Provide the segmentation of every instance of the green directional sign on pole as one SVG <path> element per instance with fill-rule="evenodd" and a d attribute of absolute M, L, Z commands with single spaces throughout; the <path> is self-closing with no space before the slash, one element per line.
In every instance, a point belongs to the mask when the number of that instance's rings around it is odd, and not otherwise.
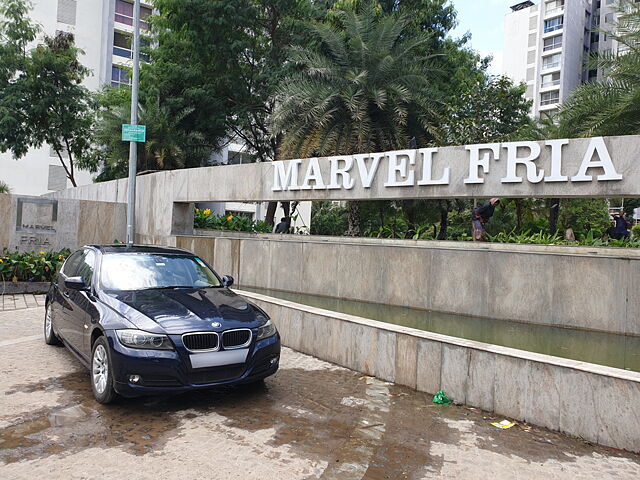
<path fill-rule="evenodd" d="M 146 125 L 140 125 L 122 124 L 122 141 L 131 142 L 145 142 L 146 138 Z"/>

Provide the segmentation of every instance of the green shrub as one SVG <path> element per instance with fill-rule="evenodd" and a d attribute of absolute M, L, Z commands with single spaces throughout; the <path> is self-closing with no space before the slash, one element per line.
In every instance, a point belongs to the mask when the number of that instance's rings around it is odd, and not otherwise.
<path fill-rule="evenodd" d="M 228 216 L 212 214 L 210 209 L 195 209 L 194 218 L 194 227 L 201 229 L 210 229 L 248 232 L 259 233 L 272 233 L 272 227 L 264 221 L 255 221 L 246 216 L 238 216 L 228 215 Z"/>
<path fill-rule="evenodd" d="M 574 242 L 566 240 L 557 234 L 553 235 L 544 232 L 532 233 L 529 230 L 521 234 L 501 232 L 495 235 L 487 235 L 487 239 L 492 242 L 503 243 L 532 244 L 555 245 L 568 245 L 613 247 L 634 248 L 640 248 L 640 238 L 629 240 L 617 240 L 609 238 L 607 239 L 601 238 L 599 232 L 595 232 L 590 230 L 584 237 Z"/>
<path fill-rule="evenodd" d="M 47 282 L 53 280 L 56 273 L 66 258 L 71 252 L 67 249 L 59 251 L 22 253 L 16 251 L 12 252 L 5 250 L 0 254 L 0 281 L 12 281 Z"/>
<path fill-rule="evenodd" d="M 640 240 L 640 224 L 633 226 L 631 230 L 632 234 L 634 240 Z"/>
<path fill-rule="evenodd" d="M 313 235 L 325 235 L 338 236 L 343 235 L 347 228 L 347 209 L 339 204 L 335 204 L 331 202 L 326 201 L 322 202 L 312 202 L 311 225 L 310 233 Z"/>

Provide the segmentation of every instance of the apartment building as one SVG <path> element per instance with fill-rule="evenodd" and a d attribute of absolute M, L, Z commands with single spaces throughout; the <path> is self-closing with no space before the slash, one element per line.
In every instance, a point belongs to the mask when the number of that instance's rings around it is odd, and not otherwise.
<path fill-rule="evenodd" d="M 597 28 L 611 26 L 615 20 L 615 5 L 618 0 L 544 0 L 537 3 L 526 1 L 513 5 L 505 18 L 503 72 L 517 82 L 526 82 L 526 97 L 534 102 L 531 113 L 533 117 L 554 114 L 575 88 L 582 83 L 602 79 L 602 73 L 595 70 L 585 70 L 587 60 L 590 54 L 595 52 L 618 47 L 607 35 L 592 31 Z"/>
<path fill-rule="evenodd" d="M 81 63 L 92 71 L 83 84 L 88 88 L 95 91 L 107 84 L 118 86 L 131 83 L 124 67 L 131 65 L 131 45 L 130 41 L 133 31 L 133 0 L 31 0 L 32 6 L 31 17 L 33 21 L 41 26 L 40 41 L 44 35 L 54 36 L 58 31 L 73 33 L 76 46 L 84 51 L 80 58 Z M 47 145 L 37 149 L 31 149 L 25 157 L 15 161 L 9 152 L 0 154 L 0 179 L 7 183 L 14 194 L 39 195 L 71 186 L 57 156 Z M 145 30 L 148 26 L 144 19 L 152 13 L 152 7 L 149 1 L 143 1 L 141 11 L 141 28 Z M 89 172 L 77 171 L 76 180 L 79 185 L 91 183 L 92 177 Z"/>

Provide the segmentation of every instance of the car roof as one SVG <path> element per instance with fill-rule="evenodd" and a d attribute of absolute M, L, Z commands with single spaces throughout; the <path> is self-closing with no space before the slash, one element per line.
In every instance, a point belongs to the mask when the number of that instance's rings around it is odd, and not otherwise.
<path fill-rule="evenodd" d="M 174 247 L 159 246 L 151 245 L 143 245 L 135 244 L 130 246 L 124 243 L 122 244 L 98 245 L 89 245 L 87 246 L 95 249 L 104 254 L 123 253 L 139 253 L 162 254 L 183 254 L 193 255 L 193 253 L 187 250 Z"/>

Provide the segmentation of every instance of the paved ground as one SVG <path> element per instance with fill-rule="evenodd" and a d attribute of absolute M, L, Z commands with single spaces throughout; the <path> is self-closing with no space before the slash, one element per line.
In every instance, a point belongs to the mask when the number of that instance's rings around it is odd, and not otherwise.
<path fill-rule="evenodd" d="M 5 294 L 0 296 L 0 311 L 6 311 L 11 310 L 31 308 L 45 305 L 45 295 L 33 294 Z M 0 292 L 2 287 L 0 286 Z"/>
<path fill-rule="evenodd" d="M 167 398 L 152 398 L 122 401 L 112 406 L 101 406 L 91 399 L 88 374 L 64 348 L 46 346 L 41 339 L 42 307 L 0 313 L 0 479 L 30 479 L 44 477 L 51 479 L 213 479 L 412 479 L 435 478 L 468 479 L 640 479 L 640 456 L 595 446 L 558 434 L 521 425 L 501 431 L 489 424 L 495 419 L 486 413 L 464 407 L 434 406 L 429 396 L 402 388 L 284 349 L 281 370 L 261 387 L 228 388 Z"/>

